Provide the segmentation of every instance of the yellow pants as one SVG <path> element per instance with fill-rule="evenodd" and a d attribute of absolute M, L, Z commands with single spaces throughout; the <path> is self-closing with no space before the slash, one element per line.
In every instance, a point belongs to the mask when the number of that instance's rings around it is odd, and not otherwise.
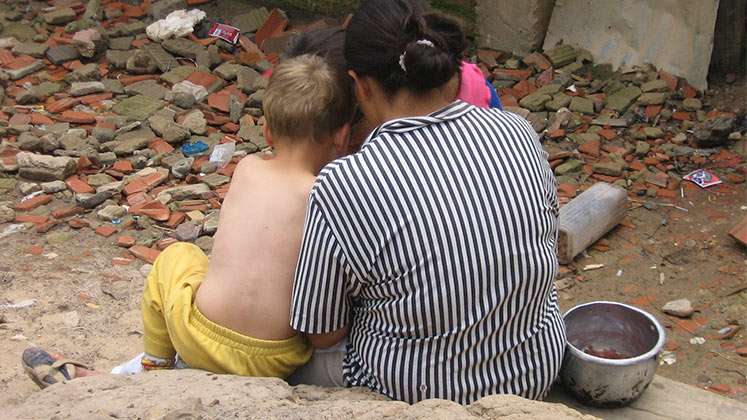
<path fill-rule="evenodd" d="M 176 353 L 192 368 L 223 374 L 232 374 L 246 376 L 277 377 L 285 378 L 310 360 L 312 350 L 307 341 L 299 336 L 280 341 L 261 340 L 245 336 L 214 323 L 201 314 L 194 303 L 194 297 L 208 269 L 208 258 L 197 246 L 186 243 L 178 243 L 170 246 L 159 255 L 147 279 L 142 304 L 144 331 L 144 351 L 150 355 L 172 361 Z"/>

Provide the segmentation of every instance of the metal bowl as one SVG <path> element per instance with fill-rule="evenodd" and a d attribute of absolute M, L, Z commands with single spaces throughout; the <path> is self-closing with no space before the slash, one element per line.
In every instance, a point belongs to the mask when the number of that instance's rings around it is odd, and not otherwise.
<path fill-rule="evenodd" d="M 576 306 L 564 315 L 568 344 L 560 376 L 564 384 L 578 400 L 584 404 L 599 407 L 623 407 L 635 401 L 647 388 L 653 379 L 658 363 L 658 356 L 665 342 L 665 331 L 659 322 L 650 314 L 640 309 L 622 303 L 599 301 Z"/>

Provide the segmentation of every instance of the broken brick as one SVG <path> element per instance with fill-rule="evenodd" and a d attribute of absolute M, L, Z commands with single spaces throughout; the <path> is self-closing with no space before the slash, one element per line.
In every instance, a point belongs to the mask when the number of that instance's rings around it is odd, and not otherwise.
<path fill-rule="evenodd" d="M 170 211 L 166 205 L 159 201 L 155 200 L 147 203 L 142 203 L 135 205 L 130 208 L 130 214 L 141 216 L 146 216 L 158 221 L 164 222 L 170 220 Z"/>
<path fill-rule="evenodd" d="M 136 245 L 128 249 L 134 256 L 143 260 L 148 263 L 153 264 L 155 263 L 156 259 L 160 253 L 160 251 L 156 249 L 151 248 L 141 245 Z"/>
<path fill-rule="evenodd" d="M 278 9 L 273 9 L 272 11 L 264 23 L 257 31 L 255 35 L 255 41 L 258 46 L 262 46 L 265 40 L 281 34 L 285 30 L 288 25 L 288 19 L 284 12 Z"/>
<path fill-rule="evenodd" d="M 30 247 L 29 247 L 27 251 L 28 253 L 29 254 L 37 256 L 42 254 L 44 252 L 43 247 L 42 247 L 38 245 L 34 245 Z"/>
<path fill-rule="evenodd" d="M 14 222 L 17 223 L 32 223 L 36 225 L 42 224 L 48 221 L 49 217 L 41 215 L 21 214 L 23 215 L 16 215 Z"/>
<path fill-rule="evenodd" d="M 42 194 L 29 199 L 23 201 L 15 205 L 14 209 L 18 211 L 29 211 L 41 206 L 47 204 L 52 201 L 52 195 Z"/>
<path fill-rule="evenodd" d="M 747 216 L 742 221 L 729 232 L 730 237 L 731 236 L 742 244 L 747 246 Z"/>
<path fill-rule="evenodd" d="M 57 118 L 59 121 L 72 123 L 79 124 L 92 124 L 96 122 L 96 115 L 91 113 L 76 111 L 67 110 L 61 113 Z"/>
<path fill-rule="evenodd" d="M 136 238 L 135 238 L 131 236 L 121 236 L 117 238 L 117 242 L 116 245 L 120 247 L 123 247 L 128 248 L 134 246 L 136 243 Z"/>
<path fill-rule="evenodd" d="M 132 164 L 129 160 L 118 160 L 113 164 L 112 169 L 123 174 L 128 174 L 134 171 L 134 168 Z"/>
<path fill-rule="evenodd" d="M 116 233 L 118 229 L 111 226 L 101 226 L 95 229 L 95 233 L 105 237 L 109 237 Z"/>
<path fill-rule="evenodd" d="M 159 154 L 171 153 L 175 149 L 171 145 L 161 138 L 157 138 L 149 144 L 149 148 Z"/>
<path fill-rule="evenodd" d="M 52 211 L 51 215 L 56 219 L 60 219 L 70 217 L 85 212 L 85 209 L 80 207 L 75 206 L 71 207 L 58 208 Z"/>
<path fill-rule="evenodd" d="M 73 219 L 68 221 L 68 225 L 73 229 L 80 229 L 91 226 L 90 225 L 90 224 L 87 220 L 77 218 L 79 219 Z"/>
<path fill-rule="evenodd" d="M 175 238 L 164 238 L 164 239 L 157 241 L 156 244 L 157 249 L 162 251 L 166 249 L 169 246 L 178 242 L 179 241 Z"/>
<path fill-rule="evenodd" d="M 80 194 L 90 194 L 95 193 L 95 189 L 88 184 L 77 176 L 69 177 L 65 182 L 69 189 L 74 192 Z"/>

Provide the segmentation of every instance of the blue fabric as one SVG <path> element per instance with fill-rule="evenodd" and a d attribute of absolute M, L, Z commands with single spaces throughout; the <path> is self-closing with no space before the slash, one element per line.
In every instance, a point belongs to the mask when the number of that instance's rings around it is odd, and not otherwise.
<path fill-rule="evenodd" d="M 489 104 L 490 108 L 494 108 L 498 109 L 502 111 L 503 107 L 496 89 L 495 88 L 491 82 L 486 80 L 486 84 L 489 90 L 490 90 L 491 96 L 490 102 Z"/>

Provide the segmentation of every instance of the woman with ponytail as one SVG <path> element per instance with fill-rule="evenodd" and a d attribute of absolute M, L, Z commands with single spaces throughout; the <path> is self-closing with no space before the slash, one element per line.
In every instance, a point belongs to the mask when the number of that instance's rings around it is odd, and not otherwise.
<path fill-rule="evenodd" d="M 305 334 L 316 349 L 333 349 L 317 353 L 308 367 L 299 372 L 298 382 L 368 387 L 395 399 L 413 403 L 431 397 L 468 404 L 490 394 L 514 394 L 535 399 L 544 398 L 556 378 L 564 355 L 565 333 L 553 283 L 558 267 L 556 252 L 558 211 L 555 178 L 531 124 L 519 116 L 454 100 L 462 58 L 451 37 L 429 25 L 427 16 L 413 0 L 362 0 L 346 32 L 345 57 L 360 108 L 368 120 L 377 126 L 359 152 L 333 162 L 321 171 L 309 199 L 302 249 L 295 276 L 291 317 L 292 328 Z"/>

